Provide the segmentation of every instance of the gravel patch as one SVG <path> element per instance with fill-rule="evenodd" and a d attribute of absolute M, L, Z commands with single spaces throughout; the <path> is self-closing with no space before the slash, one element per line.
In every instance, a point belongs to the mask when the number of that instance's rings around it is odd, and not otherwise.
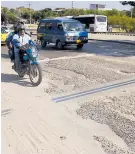
<path fill-rule="evenodd" d="M 111 141 L 110 141 L 104 137 L 99 136 L 101 137 L 95 136 L 94 135 L 94 139 L 99 142 L 106 153 L 107 154 L 135 154 L 135 152 L 129 150 L 128 152 L 126 149 L 123 149 L 119 147 Z"/>
<path fill-rule="evenodd" d="M 49 81 L 51 83 L 50 88 L 52 89 L 51 86 L 54 85 L 53 87 L 53 92 L 60 93 L 64 91 L 65 92 L 72 92 L 78 90 L 85 90 L 90 87 L 98 84 L 102 84 L 119 80 L 125 79 L 129 77 L 134 76 L 135 64 L 127 62 L 121 60 L 120 63 L 117 58 L 117 60 L 113 59 L 109 61 L 108 59 L 101 57 L 103 58 L 96 56 L 85 57 L 70 59 L 63 59 L 51 61 L 43 66 L 43 71 L 46 77 Z M 52 90 L 48 90 L 50 94 Z M 70 86 L 72 87 L 70 88 L 66 88 Z M 130 72 L 128 73 L 123 73 L 125 72 Z M 59 92 L 59 89 L 63 89 L 61 90 Z"/>
<path fill-rule="evenodd" d="M 135 153 L 135 113 L 134 115 L 135 109 L 135 95 L 130 94 L 130 96 L 111 97 L 106 97 L 105 99 L 97 100 L 86 102 L 85 103 L 81 105 L 80 109 L 77 109 L 76 113 L 82 117 L 84 119 L 91 119 L 99 123 L 108 125 L 116 134 L 117 135 L 123 139 L 130 149 L 134 151 Z M 132 119 L 131 117 L 132 115 Z"/>

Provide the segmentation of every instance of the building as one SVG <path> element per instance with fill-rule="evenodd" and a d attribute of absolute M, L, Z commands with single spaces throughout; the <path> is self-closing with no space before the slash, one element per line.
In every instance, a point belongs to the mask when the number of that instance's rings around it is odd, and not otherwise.
<path fill-rule="evenodd" d="M 113 10 L 105 7 L 107 6 L 103 4 L 90 4 L 90 10 L 104 10 L 102 11 L 107 10 Z"/>
<path fill-rule="evenodd" d="M 90 9 L 93 10 L 97 10 L 106 8 L 106 5 L 98 4 L 90 4 Z"/>

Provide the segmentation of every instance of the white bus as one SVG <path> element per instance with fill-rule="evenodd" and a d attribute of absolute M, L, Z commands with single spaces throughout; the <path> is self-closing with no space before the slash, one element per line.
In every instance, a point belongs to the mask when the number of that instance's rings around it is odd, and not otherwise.
<path fill-rule="evenodd" d="M 71 18 L 79 21 L 85 26 L 85 27 L 88 32 L 107 32 L 107 16 L 99 15 L 78 15 L 80 16 L 75 16 Z"/>

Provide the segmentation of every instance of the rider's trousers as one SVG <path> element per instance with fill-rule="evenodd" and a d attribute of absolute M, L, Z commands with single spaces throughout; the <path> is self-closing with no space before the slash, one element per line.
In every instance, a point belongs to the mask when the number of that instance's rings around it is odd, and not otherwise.
<path fill-rule="evenodd" d="M 20 56 L 19 52 L 15 52 L 15 64 L 16 70 L 20 70 Z"/>

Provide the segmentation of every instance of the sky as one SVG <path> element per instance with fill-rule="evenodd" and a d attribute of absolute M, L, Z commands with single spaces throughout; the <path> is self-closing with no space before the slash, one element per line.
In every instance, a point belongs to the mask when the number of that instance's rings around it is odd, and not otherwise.
<path fill-rule="evenodd" d="M 74 1 L 73 4 L 74 8 L 81 8 L 86 9 L 84 8 L 88 9 L 90 8 L 90 4 L 104 4 L 107 6 L 105 7 L 111 9 L 114 8 L 120 10 L 128 10 L 132 7 L 128 6 L 124 6 L 118 1 Z M 72 4 L 72 1 L 31 1 L 32 5 L 31 6 L 32 9 L 37 10 L 38 10 L 46 8 L 53 8 L 51 9 L 60 8 L 71 8 Z M 28 5 L 29 1 L 2 1 L 1 4 L 3 7 L 14 8 L 16 8 L 21 6 L 28 7 Z"/>

